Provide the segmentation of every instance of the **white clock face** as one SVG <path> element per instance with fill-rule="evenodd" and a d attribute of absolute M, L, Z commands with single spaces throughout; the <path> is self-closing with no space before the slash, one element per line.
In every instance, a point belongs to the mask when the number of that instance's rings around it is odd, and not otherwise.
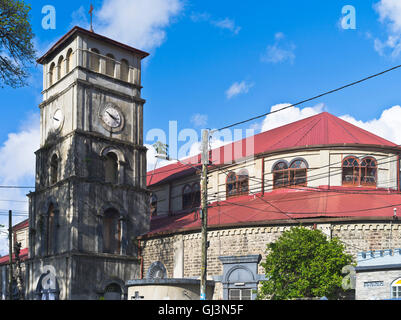
<path fill-rule="evenodd" d="M 61 110 L 59 109 L 53 114 L 52 121 L 53 127 L 55 130 L 60 129 L 64 119 L 63 118 L 63 114 Z"/>
<path fill-rule="evenodd" d="M 109 106 L 104 109 L 102 116 L 103 121 L 110 127 L 112 128 L 116 128 L 120 126 L 122 121 L 121 116 L 119 111 L 113 107 Z"/>

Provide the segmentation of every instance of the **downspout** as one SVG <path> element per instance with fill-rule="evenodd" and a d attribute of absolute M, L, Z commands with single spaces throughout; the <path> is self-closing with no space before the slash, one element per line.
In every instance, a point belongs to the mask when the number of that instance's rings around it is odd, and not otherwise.
<path fill-rule="evenodd" d="M 141 244 L 141 240 L 138 239 L 138 256 L 140 260 L 140 279 L 143 279 L 143 260 Z"/>
<path fill-rule="evenodd" d="M 400 156 L 398 153 L 397 158 L 397 191 L 400 192 Z"/>
<path fill-rule="evenodd" d="M 265 188 L 265 159 L 266 158 L 262 157 L 262 169 L 261 167 L 262 175 L 261 180 L 262 186 L 261 184 L 262 192 L 262 196 L 264 196 Z"/>

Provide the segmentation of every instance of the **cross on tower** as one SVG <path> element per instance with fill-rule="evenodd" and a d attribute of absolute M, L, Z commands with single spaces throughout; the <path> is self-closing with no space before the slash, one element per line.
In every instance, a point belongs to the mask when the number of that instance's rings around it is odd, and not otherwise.
<path fill-rule="evenodd" d="M 90 5 L 89 15 L 90 13 L 90 31 L 93 32 L 94 32 L 93 29 L 92 22 L 93 12 L 94 8 L 92 2 Z"/>

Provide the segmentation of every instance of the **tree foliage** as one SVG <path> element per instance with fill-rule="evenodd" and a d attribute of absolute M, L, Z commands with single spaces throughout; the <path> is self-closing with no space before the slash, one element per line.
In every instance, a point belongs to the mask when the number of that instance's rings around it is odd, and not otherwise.
<path fill-rule="evenodd" d="M 282 300 L 298 298 L 326 297 L 330 299 L 336 299 L 343 291 L 341 287 L 343 277 L 341 271 L 343 267 L 352 263 L 352 256 L 345 253 L 343 245 L 335 238 L 330 240 L 319 230 L 312 230 L 302 227 L 295 227 L 290 230 L 283 233 L 281 237 L 275 242 L 267 245 L 267 256 L 265 262 L 261 264 L 265 269 L 265 273 L 268 280 L 263 282 L 261 287 L 258 292 L 258 299 L 267 299 Z"/>
<path fill-rule="evenodd" d="M 29 13 L 31 9 L 29 5 L 25 4 L 23 0 L 0 0 L 0 86 L 7 85 L 13 87 L 20 87 L 26 85 L 26 80 L 28 76 L 28 66 L 34 62 L 35 58 L 35 50 L 32 42 L 34 35 L 29 20 Z"/>

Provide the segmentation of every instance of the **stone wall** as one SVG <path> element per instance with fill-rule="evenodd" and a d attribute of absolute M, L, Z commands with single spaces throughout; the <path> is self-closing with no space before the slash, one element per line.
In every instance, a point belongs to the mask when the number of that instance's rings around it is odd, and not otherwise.
<path fill-rule="evenodd" d="M 170 235 L 141 241 L 142 250 L 144 277 L 152 262 L 161 261 L 167 269 L 167 277 L 171 278 L 182 277 L 188 278 L 199 277 L 201 264 L 201 232 L 193 232 L 180 235 Z M 219 276 L 223 271 L 219 256 L 239 256 L 261 254 L 263 262 L 266 256 L 265 251 L 267 243 L 276 241 L 283 232 L 290 229 L 291 225 L 273 226 L 246 227 L 208 231 L 208 238 L 210 245 L 208 251 L 208 277 Z M 392 222 L 369 222 L 327 223 L 316 224 L 316 228 L 320 229 L 330 237 L 337 237 L 346 245 L 346 252 L 352 254 L 356 260 L 357 252 L 401 247 L 401 225 L 398 221 Z M 222 297 L 221 284 L 216 284 L 215 293 L 215 300 Z M 178 250 L 182 251 L 182 261 L 178 261 L 173 257 L 180 257 Z M 259 264 L 258 273 L 263 275 L 265 270 Z M 313 224 L 303 225 L 312 229 Z M 179 240 L 183 245 L 176 245 Z"/>

